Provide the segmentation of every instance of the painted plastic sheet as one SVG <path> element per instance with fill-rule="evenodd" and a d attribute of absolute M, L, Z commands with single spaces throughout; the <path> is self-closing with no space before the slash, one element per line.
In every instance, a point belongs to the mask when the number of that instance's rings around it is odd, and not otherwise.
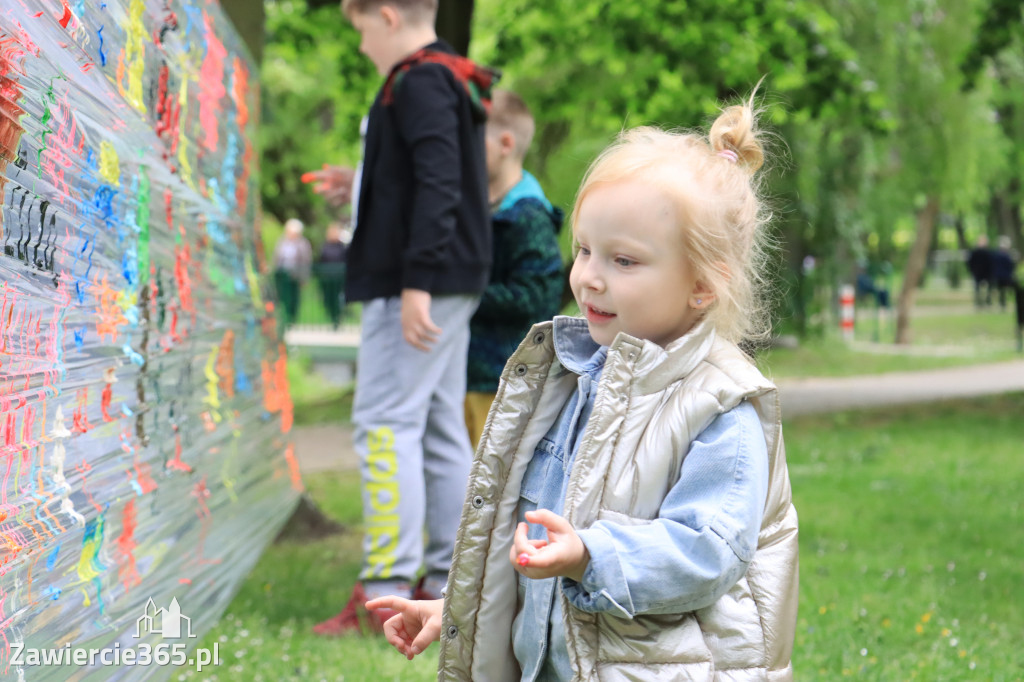
<path fill-rule="evenodd" d="M 0 272 L 0 672 L 14 679 L 124 678 L 163 677 L 175 671 L 168 666 L 18 665 L 26 650 L 157 646 L 170 630 L 169 612 L 188 626 L 180 640 L 189 650 L 222 613 L 234 591 L 294 506 L 301 483 L 288 436 L 292 420 L 282 352 L 260 288 L 261 259 L 254 140 L 258 104 L 257 73 L 230 24 L 214 0 L 1 0 L 0 5 L 0 189 L 2 193 Z"/>

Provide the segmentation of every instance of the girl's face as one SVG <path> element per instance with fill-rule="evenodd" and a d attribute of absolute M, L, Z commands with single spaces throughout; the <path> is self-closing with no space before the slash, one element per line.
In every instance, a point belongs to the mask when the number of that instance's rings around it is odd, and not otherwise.
<path fill-rule="evenodd" d="M 712 297 L 697 284 L 685 253 L 674 208 L 668 197 L 655 187 L 637 182 L 621 182 L 597 187 L 589 192 L 579 208 L 574 235 L 580 247 L 570 275 L 570 283 L 577 302 L 587 320 L 591 336 L 600 345 L 610 345 L 619 331 L 665 346 L 686 333 L 696 322 Z"/>

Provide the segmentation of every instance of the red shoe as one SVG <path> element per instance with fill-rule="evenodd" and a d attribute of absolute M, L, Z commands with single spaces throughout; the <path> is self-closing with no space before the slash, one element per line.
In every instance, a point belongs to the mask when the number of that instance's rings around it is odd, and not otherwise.
<path fill-rule="evenodd" d="M 383 632 L 383 624 L 398 612 L 390 609 L 369 610 L 364 607 L 367 599 L 363 585 L 357 582 L 353 588 L 350 600 L 339 614 L 314 626 L 312 630 L 314 634 L 327 637 L 336 637 L 352 633 L 361 634 L 378 634 Z"/>
<path fill-rule="evenodd" d="M 434 600 L 443 598 L 440 594 L 435 594 L 425 588 L 425 576 L 420 578 L 413 590 L 411 599 L 415 601 L 422 600 Z"/>

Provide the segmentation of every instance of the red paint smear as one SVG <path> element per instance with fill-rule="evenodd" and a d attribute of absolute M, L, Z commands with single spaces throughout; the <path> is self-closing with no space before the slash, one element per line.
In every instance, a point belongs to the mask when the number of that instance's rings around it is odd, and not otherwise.
<path fill-rule="evenodd" d="M 169 230 L 173 231 L 173 213 L 172 206 L 173 194 L 169 186 L 164 190 L 165 214 L 167 225 Z"/>
<path fill-rule="evenodd" d="M 60 20 L 61 27 L 67 29 L 68 25 L 73 17 L 70 6 L 68 5 L 67 0 L 62 0 L 63 10 L 64 10 L 63 15 Z"/>
<path fill-rule="evenodd" d="M 132 586 L 140 584 L 141 580 L 136 567 L 136 560 L 133 553 L 137 545 L 134 539 L 134 535 L 137 525 L 135 499 L 131 498 L 123 510 L 122 523 L 123 530 L 117 541 L 117 545 L 121 555 L 118 577 L 128 592 Z"/>
<path fill-rule="evenodd" d="M 102 417 L 105 422 L 113 421 L 113 419 L 108 412 L 112 397 L 112 384 L 107 383 L 103 390 L 101 398 L 101 411 Z"/>
<path fill-rule="evenodd" d="M 301 474 L 294 451 L 294 443 L 289 443 L 286 448 L 285 453 L 285 458 L 288 464 L 291 479 L 291 483 L 294 490 L 301 492 L 305 489 L 302 481 Z"/>
<path fill-rule="evenodd" d="M 181 458 L 182 454 L 182 446 L 180 433 L 175 433 L 175 457 L 167 462 L 166 468 L 190 473 L 192 469 L 188 464 L 183 462 Z"/>
<path fill-rule="evenodd" d="M 200 70 L 200 92 L 198 96 L 200 107 L 199 117 L 201 126 L 205 134 L 203 145 L 210 151 L 216 151 L 219 142 L 218 117 L 221 108 L 220 101 L 227 93 L 223 83 L 224 75 L 224 61 L 228 53 L 216 34 L 211 17 L 204 11 L 204 37 L 207 48 L 206 55 Z"/>
<path fill-rule="evenodd" d="M 175 248 L 175 268 L 174 273 L 182 309 L 187 312 L 195 312 L 195 306 L 192 294 L 192 287 L 189 266 L 191 261 L 190 254 L 190 250 L 187 243 L 184 246 Z"/>
<path fill-rule="evenodd" d="M 237 113 L 236 122 L 238 126 L 239 130 L 243 131 L 249 120 L 249 112 L 246 97 L 249 87 L 249 73 L 243 61 L 236 56 L 232 63 L 234 78 L 232 95 L 235 105 Z"/>
<path fill-rule="evenodd" d="M 88 389 L 87 387 L 77 391 L 77 405 L 73 413 L 73 423 L 72 432 L 77 432 L 84 433 L 92 428 L 88 420 L 87 408 L 86 404 L 88 400 Z"/>

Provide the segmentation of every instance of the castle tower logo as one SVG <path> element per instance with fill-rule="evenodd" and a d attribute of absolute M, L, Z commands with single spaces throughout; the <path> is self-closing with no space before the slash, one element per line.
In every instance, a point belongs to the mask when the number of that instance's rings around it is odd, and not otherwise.
<path fill-rule="evenodd" d="M 183 633 L 186 638 L 194 638 L 198 636 L 191 632 L 191 619 L 183 614 L 175 596 L 167 608 L 157 608 L 152 598 L 148 599 L 142 616 L 137 619 L 135 638 L 139 638 L 147 633 L 160 635 L 165 639 L 179 639 L 183 637 Z"/>

